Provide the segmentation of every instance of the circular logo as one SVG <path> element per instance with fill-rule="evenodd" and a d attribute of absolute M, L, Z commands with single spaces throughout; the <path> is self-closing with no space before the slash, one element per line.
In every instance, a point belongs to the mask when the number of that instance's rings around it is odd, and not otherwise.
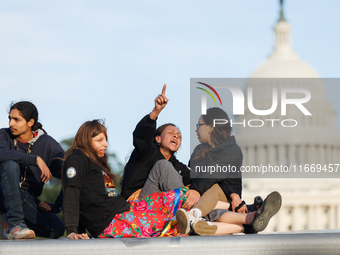
<path fill-rule="evenodd" d="M 76 169 L 73 167 L 69 167 L 66 172 L 67 177 L 69 178 L 73 178 L 76 174 Z"/>

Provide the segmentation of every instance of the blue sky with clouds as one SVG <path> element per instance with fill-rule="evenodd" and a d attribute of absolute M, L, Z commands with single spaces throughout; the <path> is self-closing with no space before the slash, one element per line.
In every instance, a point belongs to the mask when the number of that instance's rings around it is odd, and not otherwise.
<path fill-rule="evenodd" d="M 278 18 L 279 1 L 273 0 L 245 1 L 155 1 L 106 1 L 40 1 L 6 0 L 1 2 L 0 17 L 0 127 L 7 127 L 7 111 L 11 101 L 30 100 L 38 107 L 41 121 L 47 131 L 58 141 L 73 136 L 83 121 L 95 118 L 106 118 L 111 150 L 123 161 L 132 149 L 132 132 L 137 122 L 153 108 L 153 99 L 160 93 L 164 82 L 168 86 L 166 94 L 171 101 L 159 118 L 159 123 L 174 122 L 179 126 L 183 134 L 183 145 L 178 154 L 180 161 L 187 162 L 190 156 L 189 129 L 189 85 L 191 77 L 246 77 L 271 53 L 274 43 L 273 28 Z M 339 1 L 297 1 L 287 0 L 284 7 L 286 19 L 292 27 L 291 40 L 295 52 L 318 71 L 321 77 L 339 77 L 340 43 L 339 29 L 340 19 L 338 12 L 340 5 Z M 340 109 L 338 102 L 339 88 L 327 89 L 328 95 L 336 110 Z"/>

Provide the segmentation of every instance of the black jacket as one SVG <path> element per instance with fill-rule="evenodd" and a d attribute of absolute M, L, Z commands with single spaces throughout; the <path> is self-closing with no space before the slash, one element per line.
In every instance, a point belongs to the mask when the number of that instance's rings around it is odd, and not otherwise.
<path fill-rule="evenodd" d="M 240 148 L 236 143 L 235 137 L 231 136 L 225 141 L 215 147 L 211 149 L 210 148 L 209 144 L 201 144 L 197 146 L 191 156 L 190 163 L 190 167 L 195 174 L 194 176 L 198 177 L 197 172 L 196 174 L 197 169 L 208 166 L 214 166 L 227 167 L 228 169 L 232 169 L 237 172 L 224 172 L 219 174 L 215 173 L 212 174 L 206 173 L 200 176 L 204 178 L 198 178 L 191 184 L 190 188 L 198 191 L 201 195 L 210 188 L 213 184 L 218 183 L 226 195 L 229 200 L 232 193 L 236 193 L 241 197 L 242 188 L 242 184 L 241 173 L 240 169 L 242 165 L 243 156 L 242 152 Z M 205 158 L 199 160 L 195 159 L 198 152 L 205 149 L 208 150 L 205 155 Z"/>
<path fill-rule="evenodd" d="M 80 233 L 85 230 L 78 230 L 84 226 L 89 231 L 92 236 L 96 237 L 101 234 L 110 223 L 116 214 L 125 212 L 129 210 L 130 206 L 122 196 L 110 197 L 105 191 L 104 177 L 100 167 L 94 163 L 86 156 L 82 152 L 75 150 L 66 160 L 64 166 L 64 173 L 65 187 L 63 209 L 64 207 L 64 223 L 68 234 L 73 232 Z"/>
<path fill-rule="evenodd" d="M 150 119 L 149 115 L 146 115 L 137 125 L 133 133 L 133 141 L 134 149 L 127 164 L 126 164 L 122 181 L 122 196 L 126 199 L 134 192 L 143 187 L 146 180 L 151 169 L 158 160 L 165 159 L 158 146 L 153 140 L 156 128 L 156 120 Z M 188 185 L 190 182 L 190 169 L 184 164 L 178 161 L 173 154 L 169 160 L 183 178 L 184 185 Z"/>

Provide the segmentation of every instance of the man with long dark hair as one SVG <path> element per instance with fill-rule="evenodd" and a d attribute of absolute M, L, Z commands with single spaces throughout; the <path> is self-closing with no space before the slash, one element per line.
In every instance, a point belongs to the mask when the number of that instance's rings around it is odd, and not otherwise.
<path fill-rule="evenodd" d="M 49 136 L 38 121 L 38 111 L 33 103 L 26 101 L 22 101 L 11 105 L 9 112 L 9 128 L 0 128 L 0 234 L 2 239 L 14 239 L 33 238 L 37 236 L 52 238 L 57 238 L 64 234 L 64 227 L 62 222 L 53 212 L 49 212 L 39 207 L 40 201 L 36 198 L 41 195 L 44 184 L 52 179 L 52 175 L 60 179 L 61 177 L 61 168 L 64 152 L 60 145 L 51 137 Z"/>

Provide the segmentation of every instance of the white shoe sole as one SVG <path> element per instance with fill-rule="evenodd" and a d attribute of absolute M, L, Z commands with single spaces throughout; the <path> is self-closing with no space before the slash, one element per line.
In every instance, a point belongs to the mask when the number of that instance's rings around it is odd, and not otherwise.
<path fill-rule="evenodd" d="M 199 235 L 202 236 L 213 235 L 215 234 L 217 230 L 217 226 L 209 223 L 203 220 L 199 220 L 199 221 L 194 222 L 193 226 L 192 226 L 194 231 Z"/>
<path fill-rule="evenodd" d="M 7 234 L 7 239 L 10 240 L 25 239 L 31 239 L 35 238 L 35 232 L 32 230 L 30 230 L 30 231 L 24 234 L 15 235 L 17 234 L 13 233 L 15 234 Z"/>
<path fill-rule="evenodd" d="M 190 221 L 189 217 L 187 213 L 184 209 L 181 208 L 177 210 L 176 215 L 177 223 L 178 223 L 177 227 L 177 231 L 182 234 L 187 234 L 189 233 L 191 228 L 190 227 Z"/>

